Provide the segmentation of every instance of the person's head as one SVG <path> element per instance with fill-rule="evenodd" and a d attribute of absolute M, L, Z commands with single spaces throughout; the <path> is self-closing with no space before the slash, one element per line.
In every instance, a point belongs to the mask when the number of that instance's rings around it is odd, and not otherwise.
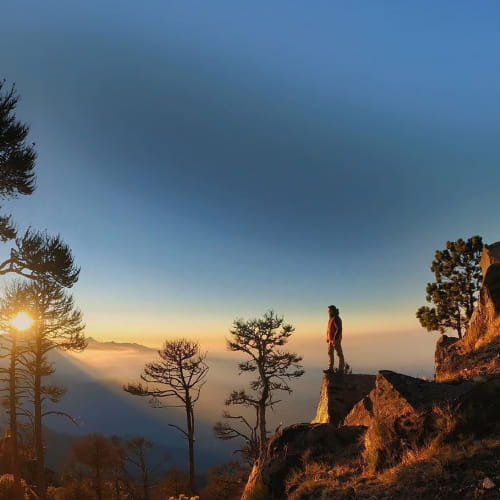
<path fill-rule="evenodd" d="M 333 305 L 329 305 L 331 306 L 328 306 L 328 312 L 330 317 L 333 317 L 338 316 L 339 311 L 337 307 Z"/>

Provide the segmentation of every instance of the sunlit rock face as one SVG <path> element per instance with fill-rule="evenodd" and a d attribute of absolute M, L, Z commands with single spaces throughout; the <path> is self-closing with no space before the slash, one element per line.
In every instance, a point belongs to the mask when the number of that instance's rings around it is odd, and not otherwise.
<path fill-rule="evenodd" d="M 400 417 L 404 417 L 414 414 L 420 414 L 445 401 L 458 400 L 472 389 L 474 383 L 467 381 L 461 384 L 439 384 L 386 370 L 382 370 L 377 374 L 374 389 L 354 407 L 344 420 L 346 425 L 370 425 L 373 418 L 380 418 L 387 422 L 392 421 L 396 422 Z"/>
<path fill-rule="evenodd" d="M 478 302 L 471 318 L 468 329 L 462 339 L 443 336 L 437 341 L 435 356 L 435 380 L 440 381 L 466 379 L 478 376 L 500 374 L 500 242 L 484 247 L 480 263 L 483 274 L 483 281 Z"/>
<path fill-rule="evenodd" d="M 375 375 L 353 374 L 345 374 L 325 373 L 323 377 L 319 400 L 315 417 L 311 423 L 330 423 L 336 425 L 341 424 L 352 408 L 370 392 L 374 388 L 375 382 Z"/>

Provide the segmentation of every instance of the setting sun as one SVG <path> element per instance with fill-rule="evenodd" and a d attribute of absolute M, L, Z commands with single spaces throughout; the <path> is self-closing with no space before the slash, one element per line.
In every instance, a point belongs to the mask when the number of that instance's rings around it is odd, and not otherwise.
<path fill-rule="evenodd" d="M 12 326 L 16 329 L 22 331 L 29 329 L 32 325 L 33 323 L 33 319 L 25 312 L 18 312 L 11 320 L 11 326 Z"/>

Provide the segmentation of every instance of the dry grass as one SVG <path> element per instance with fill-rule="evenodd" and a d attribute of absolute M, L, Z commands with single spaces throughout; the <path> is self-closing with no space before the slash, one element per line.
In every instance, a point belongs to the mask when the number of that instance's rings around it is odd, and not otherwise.
<path fill-rule="evenodd" d="M 500 454 L 500 437 L 496 436 L 479 441 L 471 438 L 457 442 L 445 444 L 435 439 L 419 449 L 406 451 L 398 464 L 379 472 L 373 472 L 359 463 L 348 465 L 336 466 L 324 461 L 317 462 L 305 460 L 303 470 L 292 473 L 287 482 L 287 500 L 340 500 L 354 499 L 365 500 L 381 498 L 395 500 L 413 499 L 427 500 L 440 498 L 455 499 L 458 491 L 462 492 L 462 499 L 476 498 L 478 486 L 485 475 L 498 476 L 500 472 L 500 464 L 497 459 Z"/>
<path fill-rule="evenodd" d="M 331 498 L 332 491 L 336 492 L 336 498 L 342 498 L 342 491 L 346 490 L 355 477 L 359 477 L 361 470 L 361 466 L 360 462 L 355 460 L 350 463 L 335 464 L 333 460 L 329 461 L 327 457 L 320 461 L 312 460 L 309 453 L 306 452 L 303 457 L 301 469 L 293 471 L 286 480 L 286 485 L 285 489 L 288 500 L 298 500 L 310 498 L 314 498 L 319 500 L 324 499 L 326 500 Z"/>
<path fill-rule="evenodd" d="M 455 359 L 447 371 L 440 370 L 436 377 L 436 381 L 441 382 L 453 382 L 460 379 L 470 379 L 480 375 L 490 375 L 500 373 L 500 339 L 497 333 L 482 337 L 477 341 L 465 338 L 459 341 L 462 348 L 459 357 Z M 468 341 L 470 345 L 466 344 Z"/>
<path fill-rule="evenodd" d="M 286 482 L 287 500 L 329 500 L 381 498 L 390 499 L 455 499 L 458 490 L 463 491 L 462 498 L 474 498 L 485 473 L 500 478 L 500 428 L 491 422 L 497 421 L 498 403 L 494 393 L 489 393 L 489 397 L 479 394 L 479 400 L 488 403 L 484 409 L 474 400 L 463 407 L 456 404 L 436 405 L 431 411 L 417 417 L 416 423 L 423 422 L 418 435 L 403 436 L 395 431 L 393 423 L 376 416 L 363 438 L 364 450 L 359 458 L 336 465 L 335 456 L 312 460 L 309 454 L 304 455 L 301 468 L 292 472 Z M 486 430 L 486 437 L 481 438 L 481 430 Z"/>

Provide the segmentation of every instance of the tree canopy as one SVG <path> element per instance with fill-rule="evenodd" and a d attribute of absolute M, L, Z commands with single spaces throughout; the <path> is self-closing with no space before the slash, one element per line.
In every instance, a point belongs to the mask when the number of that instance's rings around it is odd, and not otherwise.
<path fill-rule="evenodd" d="M 35 188 L 35 176 L 34 171 L 36 156 L 33 144 L 27 144 L 26 140 L 30 128 L 16 119 L 15 109 L 19 99 L 14 86 L 5 91 L 5 80 L 0 80 L 0 198 L 5 199 L 13 198 L 19 195 L 31 195 Z M 15 230 L 9 215 L 1 215 L 0 220 L 0 239 L 6 241 L 15 237 Z"/>
<path fill-rule="evenodd" d="M 0 275 L 12 273 L 32 279 L 51 280 L 65 287 L 72 287 L 78 279 L 79 272 L 70 249 L 59 236 L 52 236 L 42 231 L 38 231 L 28 228 L 23 234 L 19 233 L 9 214 L 0 213 L 0 242 L 12 242 L 8 257 L 0 262 Z M 30 128 L 18 120 L 15 113 L 19 98 L 13 85 L 10 89 L 5 90 L 5 80 L 0 80 L 0 199 L 7 200 L 23 195 L 31 195 L 35 188 L 35 169 L 36 154 L 33 144 L 28 144 L 26 140 Z"/>
<path fill-rule="evenodd" d="M 446 242 L 446 249 L 435 251 L 435 257 L 430 268 L 436 278 L 434 282 L 426 284 L 426 298 L 433 306 L 422 306 L 417 310 L 416 315 L 421 325 L 429 331 L 437 331 L 443 333 L 450 329 L 455 330 L 461 339 L 467 328 L 477 300 L 482 279 L 482 274 L 479 262 L 483 247 L 482 237 L 478 236 L 472 236 L 466 241 L 462 239 Z"/>

